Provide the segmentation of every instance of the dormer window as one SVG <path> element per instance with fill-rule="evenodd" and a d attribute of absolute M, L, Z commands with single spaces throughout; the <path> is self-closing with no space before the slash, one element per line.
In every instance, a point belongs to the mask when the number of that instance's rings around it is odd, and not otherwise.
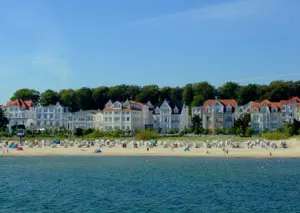
<path fill-rule="evenodd" d="M 158 114 L 160 113 L 160 109 L 158 107 L 155 109 L 155 113 Z"/>
<path fill-rule="evenodd" d="M 232 110 L 232 107 L 229 105 L 226 106 L 226 111 L 229 112 L 233 111 Z"/>
<path fill-rule="evenodd" d="M 174 112 L 175 114 L 179 113 L 179 111 L 177 107 L 174 108 Z"/>
<path fill-rule="evenodd" d="M 210 112 L 210 107 L 208 106 L 206 106 L 206 111 L 207 113 Z"/>

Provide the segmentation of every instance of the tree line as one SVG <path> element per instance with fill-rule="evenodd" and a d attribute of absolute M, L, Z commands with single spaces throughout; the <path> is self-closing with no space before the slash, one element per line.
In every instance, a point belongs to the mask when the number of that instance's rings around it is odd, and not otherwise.
<path fill-rule="evenodd" d="M 72 89 L 65 89 L 58 91 L 51 90 L 49 89 L 42 93 L 33 89 L 21 89 L 16 91 L 11 98 L 11 100 L 21 99 L 26 100 L 31 100 L 35 103 L 39 102 L 44 106 L 56 104 L 58 102 L 65 106 L 70 107 L 75 111 L 82 110 L 103 109 L 105 104 L 109 100 L 114 100 L 124 101 L 127 99 L 131 99 L 145 103 L 149 101 L 154 105 L 160 104 L 166 99 L 175 104 L 184 103 L 189 106 L 199 106 L 203 104 L 206 99 L 213 99 L 217 96 L 221 99 L 234 99 L 241 105 L 249 103 L 251 101 L 261 101 L 268 98 L 271 101 L 278 101 L 288 99 L 293 96 L 300 96 L 300 81 L 274 81 L 267 85 L 253 84 L 243 85 L 233 82 L 227 82 L 219 87 L 216 87 L 205 81 L 197 83 L 189 84 L 182 87 L 160 87 L 156 85 L 147 85 L 142 87 L 135 85 L 118 85 L 109 87 L 107 86 L 102 86 L 95 88 L 84 87 L 76 90 Z"/>

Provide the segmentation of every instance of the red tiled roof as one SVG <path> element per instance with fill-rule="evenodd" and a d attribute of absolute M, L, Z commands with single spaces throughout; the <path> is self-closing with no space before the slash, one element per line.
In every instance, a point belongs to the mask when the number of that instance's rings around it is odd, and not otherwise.
<path fill-rule="evenodd" d="M 297 103 L 296 106 L 298 108 L 300 108 L 300 103 Z"/>
<path fill-rule="evenodd" d="M 262 107 L 262 105 L 267 105 L 269 107 L 275 107 L 279 109 L 280 111 L 282 103 L 283 102 L 271 102 L 268 100 L 263 100 L 263 101 L 259 103 L 260 102 L 252 102 L 250 108 L 251 110 L 256 107 L 258 108 L 258 109 Z"/>
<path fill-rule="evenodd" d="M 233 99 L 222 99 L 218 100 L 218 101 L 224 106 L 230 105 L 233 109 L 236 108 L 237 104 L 237 102 Z M 206 100 L 203 105 L 202 109 L 203 113 L 205 111 L 205 107 L 207 106 L 211 106 L 216 103 L 217 100 L 214 99 L 208 99 L 210 100 Z"/>
<path fill-rule="evenodd" d="M 300 98 L 298 97 L 293 97 L 288 100 L 281 100 L 280 103 L 283 104 L 290 104 L 294 102 L 295 101 L 297 102 L 295 103 L 300 103 Z"/>
<path fill-rule="evenodd" d="M 33 102 L 31 101 L 23 101 L 22 99 L 18 99 L 16 100 L 7 102 L 6 107 L 16 106 L 26 108 L 24 109 L 28 109 L 33 106 Z"/>
<path fill-rule="evenodd" d="M 146 104 L 134 101 L 131 100 L 130 103 L 131 104 L 139 105 L 144 106 L 146 106 Z"/>

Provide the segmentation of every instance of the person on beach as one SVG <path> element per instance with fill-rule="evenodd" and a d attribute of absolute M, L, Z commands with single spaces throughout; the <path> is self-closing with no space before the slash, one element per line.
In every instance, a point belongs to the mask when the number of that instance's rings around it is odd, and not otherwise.
<path fill-rule="evenodd" d="M 272 153 L 270 151 L 269 155 L 272 156 Z"/>

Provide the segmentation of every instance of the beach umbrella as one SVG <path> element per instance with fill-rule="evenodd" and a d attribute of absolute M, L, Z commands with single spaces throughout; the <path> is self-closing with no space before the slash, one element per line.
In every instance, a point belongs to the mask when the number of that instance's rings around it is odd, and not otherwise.
<path fill-rule="evenodd" d="M 101 153 L 101 150 L 99 149 L 95 149 L 95 151 L 93 152 L 97 153 Z"/>

